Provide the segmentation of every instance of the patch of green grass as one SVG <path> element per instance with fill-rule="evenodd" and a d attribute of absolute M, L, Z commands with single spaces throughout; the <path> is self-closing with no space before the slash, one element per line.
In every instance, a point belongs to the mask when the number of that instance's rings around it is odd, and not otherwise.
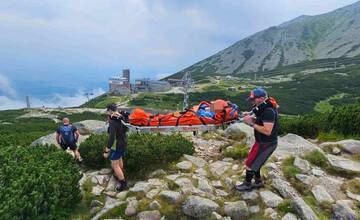
<path fill-rule="evenodd" d="M 315 151 L 313 151 L 306 154 L 304 158 L 314 165 L 323 168 L 328 168 L 329 166 L 328 162 L 324 154 L 317 150 Z"/>
<path fill-rule="evenodd" d="M 285 158 L 282 163 L 282 170 L 284 175 L 288 180 L 292 178 L 295 178 L 295 175 L 301 173 L 300 169 L 296 167 L 293 165 L 295 158 L 291 156 L 292 157 Z"/>
<path fill-rule="evenodd" d="M 317 203 L 315 199 L 312 195 L 308 195 L 303 197 L 304 200 L 311 208 L 316 214 L 320 220 L 326 220 L 330 219 L 331 215 L 331 211 L 330 213 L 329 210 L 324 210 L 322 206 L 321 208 L 321 205 Z"/>
<path fill-rule="evenodd" d="M 246 144 L 242 143 L 239 143 L 235 145 L 234 144 L 233 149 L 225 149 L 223 153 L 224 156 L 226 157 L 230 157 L 234 159 L 243 159 L 247 157 L 249 149 Z"/>
<path fill-rule="evenodd" d="M 109 210 L 108 212 L 103 215 L 101 219 L 106 219 L 120 217 L 125 220 L 129 220 L 134 219 L 134 218 L 126 216 L 125 214 L 125 210 L 127 206 L 127 203 L 124 203 L 114 208 Z"/>
<path fill-rule="evenodd" d="M 344 191 L 347 190 L 348 190 L 353 193 L 356 194 L 360 194 L 360 181 L 359 181 L 355 179 L 350 179 L 352 180 L 348 180 L 343 183 L 341 187 Z"/>
<path fill-rule="evenodd" d="M 296 210 L 291 203 L 292 202 L 288 199 L 284 199 L 283 202 L 278 205 L 276 209 L 277 209 L 277 210 L 281 216 L 285 215 L 285 214 L 290 212 L 296 214 L 297 212 Z"/>

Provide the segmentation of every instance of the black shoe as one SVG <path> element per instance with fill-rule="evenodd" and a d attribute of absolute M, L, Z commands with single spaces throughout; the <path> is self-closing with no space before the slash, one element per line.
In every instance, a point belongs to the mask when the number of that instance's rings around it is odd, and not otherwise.
<path fill-rule="evenodd" d="M 125 190 L 126 188 L 127 190 L 127 183 L 124 179 L 123 181 L 119 181 L 120 183 L 116 186 L 115 190 L 116 188 L 116 191 L 120 192 Z"/>
<path fill-rule="evenodd" d="M 248 191 L 252 190 L 252 187 L 251 182 L 246 182 L 245 180 L 242 184 L 235 186 L 236 190 L 241 191 Z"/>
<path fill-rule="evenodd" d="M 254 185 L 253 183 L 253 188 L 258 189 L 264 187 L 264 185 L 262 181 L 261 180 L 259 181 L 255 181 Z"/>

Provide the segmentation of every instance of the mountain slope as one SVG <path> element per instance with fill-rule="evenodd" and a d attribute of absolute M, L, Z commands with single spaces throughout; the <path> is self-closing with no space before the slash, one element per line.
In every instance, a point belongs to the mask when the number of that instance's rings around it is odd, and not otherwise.
<path fill-rule="evenodd" d="M 269 70 L 282 66 L 298 63 L 303 61 L 329 58 L 352 57 L 360 54 L 360 1 L 353 4 L 322 15 L 312 16 L 301 16 L 278 26 L 271 27 L 239 41 L 227 48 L 167 78 L 179 78 L 185 71 L 190 71 L 193 76 L 217 74 L 237 74 Z"/>

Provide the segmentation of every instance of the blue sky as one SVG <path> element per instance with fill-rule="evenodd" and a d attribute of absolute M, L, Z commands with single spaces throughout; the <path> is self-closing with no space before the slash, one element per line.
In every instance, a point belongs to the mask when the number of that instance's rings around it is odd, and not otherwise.
<path fill-rule="evenodd" d="M 324 13 L 357 1 L 352 0 L 218 0 L 200 0 L 196 1 L 184 0 L 76 0 L 13 0 L 0 2 L 0 96 L 5 96 L 9 99 L 22 98 L 20 95 L 36 93 L 38 96 L 61 92 L 61 87 L 70 87 L 72 92 L 90 89 L 106 88 L 107 78 L 119 72 L 124 68 L 130 68 L 133 78 L 144 77 L 158 78 L 174 73 L 227 47 L 239 40 L 256 32 L 271 26 L 277 25 L 301 15 L 314 15 Z M 0 109 L 4 102 L 0 101 Z"/>

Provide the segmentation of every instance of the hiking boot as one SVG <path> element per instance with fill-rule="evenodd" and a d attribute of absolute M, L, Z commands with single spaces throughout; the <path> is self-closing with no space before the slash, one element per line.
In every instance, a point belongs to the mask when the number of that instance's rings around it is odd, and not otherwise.
<path fill-rule="evenodd" d="M 253 188 L 258 189 L 264 187 L 264 185 L 262 181 L 260 180 L 256 180 L 254 184 L 253 183 Z"/>
<path fill-rule="evenodd" d="M 127 184 L 126 180 L 121 180 L 120 182 L 119 180 L 119 184 L 116 186 L 115 190 L 116 188 L 116 191 L 120 192 L 125 190 L 126 188 L 127 190 Z"/>
<path fill-rule="evenodd" d="M 248 191 L 252 190 L 252 187 L 251 182 L 246 182 L 245 180 L 242 184 L 235 186 L 236 190 L 241 191 Z"/>

